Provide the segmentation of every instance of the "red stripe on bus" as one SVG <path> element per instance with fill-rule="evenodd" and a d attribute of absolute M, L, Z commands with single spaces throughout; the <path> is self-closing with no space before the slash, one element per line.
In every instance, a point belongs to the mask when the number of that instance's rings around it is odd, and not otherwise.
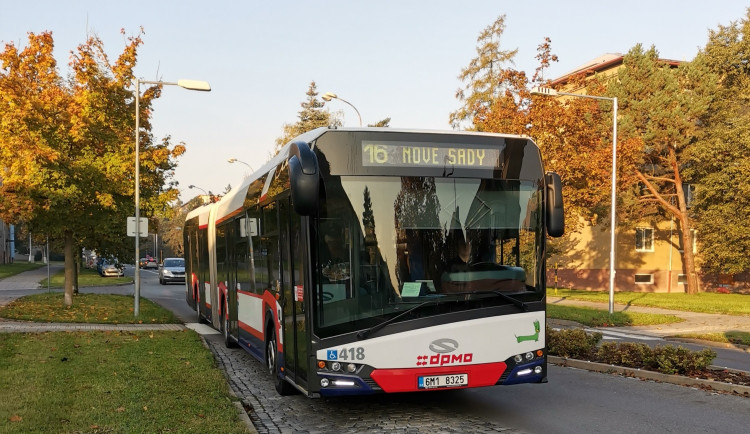
<path fill-rule="evenodd" d="M 241 329 L 251 334 L 255 337 L 262 341 L 264 341 L 264 337 L 263 333 L 259 331 L 245 323 L 241 321 L 238 321 L 238 324 Z"/>
<path fill-rule="evenodd" d="M 457 388 L 492 386 L 496 384 L 508 366 L 503 362 L 472 365 L 463 365 L 443 367 L 400 369 L 377 369 L 372 372 L 371 377 L 384 391 L 389 393 L 417 391 L 426 389 L 418 389 L 418 377 L 423 376 L 461 374 L 468 374 L 468 384 Z"/>

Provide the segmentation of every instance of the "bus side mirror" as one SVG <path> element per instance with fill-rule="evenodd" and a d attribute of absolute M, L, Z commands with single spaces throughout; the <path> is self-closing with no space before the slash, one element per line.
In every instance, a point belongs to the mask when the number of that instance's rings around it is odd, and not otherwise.
<path fill-rule="evenodd" d="M 561 237 L 564 233 L 564 214 L 562 188 L 561 178 L 557 173 L 551 172 L 546 173 L 546 209 L 547 231 L 548 235 L 552 237 Z"/>
<path fill-rule="evenodd" d="M 317 158 L 307 143 L 300 141 L 293 142 L 289 154 L 289 166 L 290 184 L 293 207 L 298 214 L 308 216 L 315 214 L 318 206 L 319 184 L 320 176 L 318 170 Z"/>

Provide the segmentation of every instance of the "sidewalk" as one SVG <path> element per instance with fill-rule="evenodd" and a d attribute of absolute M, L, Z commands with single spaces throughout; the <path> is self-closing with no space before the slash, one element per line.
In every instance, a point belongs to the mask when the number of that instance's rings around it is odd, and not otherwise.
<path fill-rule="evenodd" d="M 684 319 L 684 321 L 677 323 L 647 326 L 607 327 L 619 331 L 637 333 L 661 337 L 665 337 L 689 333 L 718 333 L 732 331 L 739 331 L 750 332 L 750 316 L 744 316 L 700 313 L 670 310 L 657 308 L 614 304 L 614 312 L 631 312 L 673 315 Z M 608 310 L 608 304 L 604 303 L 588 302 L 548 296 L 547 303 L 560 305 L 586 307 L 603 310 Z"/>
<path fill-rule="evenodd" d="M 136 331 L 153 330 L 180 331 L 186 328 L 184 324 L 102 324 L 80 323 L 45 323 L 9 320 L 0 318 L 0 333 L 9 333 L 24 332 L 29 333 L 63 331 L 92 331 L 96 330 L 109 331 Z M 49 269 L 45 266 L 37 269 L 28 271 L 0 280 L 0 306 L 23 294 L 23 291 L 40 289 L 39 282 L 47 278 Z M 52 263 L 49 268 L 50 276 L 63 269 L 63 265 Z"/>
<path fill-rule="evenodd" d="M 17 290 L 36 289 L 40 288 L 39 282 L 47 278 L 48 276 L 48 266 L 43 266 L 43 267 L 33 270 L 28 271 L 11 276 L 4 279 L 0 279 L 0 291 L 7 290 Z M 52 275 L 63 269 L 64 266 L 60 264 L 51 264 L 49 266 L 49 274 Z"/>

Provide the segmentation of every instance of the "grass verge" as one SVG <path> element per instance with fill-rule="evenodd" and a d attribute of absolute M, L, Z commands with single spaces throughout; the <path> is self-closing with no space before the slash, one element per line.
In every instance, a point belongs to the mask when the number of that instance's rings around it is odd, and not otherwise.
<path fill-rule="evenodd" d="M 73 298 L 73 304 L 70 308 L 64 307 L 64 295 L 58 292 L 33 294 L 19 298 L 0 308 L 0 317 L 11 319 L 42 322 L 79 323 L 108 323 L 121 324 L 144 323 L 176 323 L 180 322 L 171 312 L 144 298 L 140 298 L 139 309 L 139 318 L 134 318 L 134 297 L 122 295 L 80 293 Z"/>
<path fill-rule="evenodd" d="M 37 263 L 19 262 L 15 262 L 10 264 L 0 264 L 0 279 L 6 278 L 23 272 L 41 268 L 45 264 Z"/>
<path fill-rule="evenodd" d="M 4 391 L 0 404 L 0 430 L 6 432 L 206 432 L 237 433 L 246 431 L 231 400 L 225 378 L 215 365 L 212 354 L 202 344 L 198 335 L 191 331 L 178 332 L 93 332 L 25 334 L 0 334 L 0 390 Z"/>
<path fill-rule="evenodd" d="M 133 283 L 133 277 L 103 277 L 95 270 L 86 268 L 82 268 L 79 273 L 78 280 L 79 287 L 106 286 Z M 65 282 L 64 269 L 50 276 L 49 283 L 49 287 L 54 288 L 63 288 Z M 40 287 L 45 288 L 48 286 L 47 281 L 49 279 L 44 278 L 40 283 Z"/>
<path fill-rule="evenodd" d="M 683 293 L 652 293 L 630 292 L 615 292 L 613 301 L 618 304 L 637 306 L 642 306 L 693 312 L 738 315 L 750 315 L 750 296 L 741 294 L 702 293 L 692 295 Z M 590 291 L 563 289 L 548 289 L 547 293 L 548 297 L 556 297 L 595 302 L 608 303 L 609 293 L 605 291 Z"/>
<path fill-rule="evenodd" d="M 683 319 L 673 315 L 636 313 L 632 312 L 614 312 L 611 316 L 608 311 L 584 307 L 563 306 L 551 304 L 547 304 L 547 316 L 550 318 L 568 320 L 577 322 L 587 326 L 596 327 L 605 327 L 610 326 L 614 327 L 631 326 L 652 325 L 674 323 L 683 321 Z"/>
<path fill-rule="evenodd" d="M 731 332 L 719 333 L 696 333 L 675 335 L 675 337 L 682 338 L 696 339 L 738 345 L 750 346 L 750 333 L 738 331 L 729 331 Z"/>

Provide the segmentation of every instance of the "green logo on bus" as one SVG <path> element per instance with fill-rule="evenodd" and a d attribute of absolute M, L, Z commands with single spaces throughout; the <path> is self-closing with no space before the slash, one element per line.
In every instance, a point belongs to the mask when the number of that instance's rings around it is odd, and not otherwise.
<path fill-rule="evenodd" d="M 534 321 L 534 326 L 535 332 L 534 334 L 521 336 L 516 336 L 517 342 L 519 343 L 525 341 L 538 341 L 539 336 L 540 332 L 540 322 L 538 321 Z"/>

